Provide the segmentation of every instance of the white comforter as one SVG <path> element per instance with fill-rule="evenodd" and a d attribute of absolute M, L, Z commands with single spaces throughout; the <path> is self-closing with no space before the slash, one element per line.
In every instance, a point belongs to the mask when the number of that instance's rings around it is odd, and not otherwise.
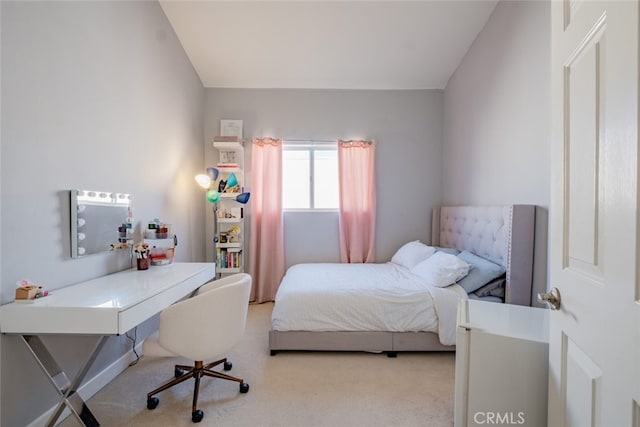
<path fill-rule="evenodd" d="M 456 312 L 458 300 L 467 297 L 465 292 L 458 284 L 444 288 L 436 288 L 397 264 L 392 263 L 376 264 L 337 264 L 319 263 L 295 265 L 289 268 L 278 290 L 272 315 L 272 329 L 279 331 L 350 331 L 437 332 L 443 345 L 455 345 Z"/>

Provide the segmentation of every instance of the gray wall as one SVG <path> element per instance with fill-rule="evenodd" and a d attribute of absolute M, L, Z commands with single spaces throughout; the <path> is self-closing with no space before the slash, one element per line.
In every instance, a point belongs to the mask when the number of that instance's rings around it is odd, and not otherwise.
<path fill-rule="evenodd" d="M 375 138 L 378 142 L 376 155 L 377 181 L 376 261 L 387 262 L 398 247 L 412 239 L 430 240 L 431 208 L 440 203 L 441 196 L 442 90 L 391 91 L 216 89 L 207 89 L 205 96 L 205 158 L 208 165 L 216 165 L 217 153 L 211 143 L 213 137 L 219 133 L 219 119 L 242 119 L 245 139 L 268 136 L 289 139 L 315 139 L 319 140 L 361 138 Z M 338 226 L 337 213 L 289 212 L 285 214 L 285 262 L 287 266 L 306 261 L 339 261 Z M 212 244 L 207 244 L 207 259 L 213 257 Z M 212 232 L 208 226 L 207 242 L 211 242 Z M 207 209 L 209 225 L 213 221 L 211 211 Z M 249 166 L 250 152 L 245 155 Z"/>
<path fill-rule="evenodd" d="M 538 205 L 536 227 L 534 282 L 534 293 L 546 289 L 547 277 L 547 222 L 550 192 L 550 3 L 541 1 L 501 1 L 449 81 L 444 94 L 443 204 L 504 204 L 517 203 Z"/>
<path fill-rule="evenodd" d="M 90 256 L 82 259 L 70 259 L 68 190 L 78 188 L 132 193 L 135 197 L 134 214 L 139 224 L 156 217 L 171 223 L 180 239 L 177 254 L 178 261 L 204 261 L 204 255 L 204 203 L 192 177 L 201 169 L 203 152 L 203 111 L 204 89 L 157 2 L 21 2 L 1 1 L 2 101 L 1 189 L 2 193 L 1 227 L 2 244 L 0 300 L 12 301 L 16 280 L 28 278 L 51 290 L 130 267 L 130 257 L 127 251 Z M 56 402 L 56 393 L 16 337 L 1 336 L 2 384 L 1 423 L 7 426 L 26 425 Z M 74 373 L 74 365 L 91 344 L 85 338 L 51 337 L 47 340 L 60 356 L 63 366 Z M 129 341 L 122 337 L 111 339 L 88 378 L 131 348 Z"/>

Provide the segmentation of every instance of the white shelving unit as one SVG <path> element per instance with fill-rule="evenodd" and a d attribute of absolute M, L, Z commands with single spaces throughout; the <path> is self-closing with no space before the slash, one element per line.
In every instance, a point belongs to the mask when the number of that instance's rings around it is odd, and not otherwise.
<path fill-rule="evenodd" d="M 239 184 L 232 188 L 226 188 L 220 193 L 221 197 L 215 212 L 216 229 L 215 244 L 216 270 L 220 275 L 244 272 L 245 268 L 244 249 L 245 229 L 244 225 L 245 207 L 236 201 L 236 197 L 244 191 L 244 151 L 241 137 L 215 137 L 212 145 L 219 151 L 219 161 L 217 165 L 219 175 L 216 185 L 223 181 L 227 181 L 233 172 Z"/>

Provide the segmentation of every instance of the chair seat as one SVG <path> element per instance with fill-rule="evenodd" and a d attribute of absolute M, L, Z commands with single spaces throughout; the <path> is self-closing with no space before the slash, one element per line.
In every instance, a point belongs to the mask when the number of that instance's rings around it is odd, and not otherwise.
<path fill-rule="evenodd" d="M 160 344 L 159 336 L 160 334 L 158 330 L 155 333 L 147 337 L 143 343 L 142 352 L 145 356 L 152 357 L 184 357 L 183 355 L 175 353 L 167 349 Z M 219 354 L 213 354 L 210 356 L 206 359 L 213 359 L 222 356 Z"/>

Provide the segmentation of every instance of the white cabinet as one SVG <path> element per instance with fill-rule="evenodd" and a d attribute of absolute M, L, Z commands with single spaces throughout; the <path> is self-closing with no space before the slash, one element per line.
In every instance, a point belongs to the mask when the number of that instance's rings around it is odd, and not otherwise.
<path fill-rule="evenodd" d="M 458 306 L 458 320 L 455 375 L 455 409 L 454 422 L 456 427 L 498 425 L 544 426 L 547 422 L 548 350 L 548 309 L 470 300 L 464 300 Z"/>
<path fill-rule="evenodd" d="M 244 192 L 244 152 L 241 138 L 234 137 L 214 137 L 213 145 L 219 152 L 219 160 L 217 167 L 219 174 L 216 184 L 220 193 L 220 201 L 216 204 L 214 221 L 216 222 L 214 241 L 217 271 L 220 274 L 231 274 L 245 271 L 244 249 L 245 235 L 245 228 L 244 224 L 245 210 L 244 205 L 236 200 Z"/>

